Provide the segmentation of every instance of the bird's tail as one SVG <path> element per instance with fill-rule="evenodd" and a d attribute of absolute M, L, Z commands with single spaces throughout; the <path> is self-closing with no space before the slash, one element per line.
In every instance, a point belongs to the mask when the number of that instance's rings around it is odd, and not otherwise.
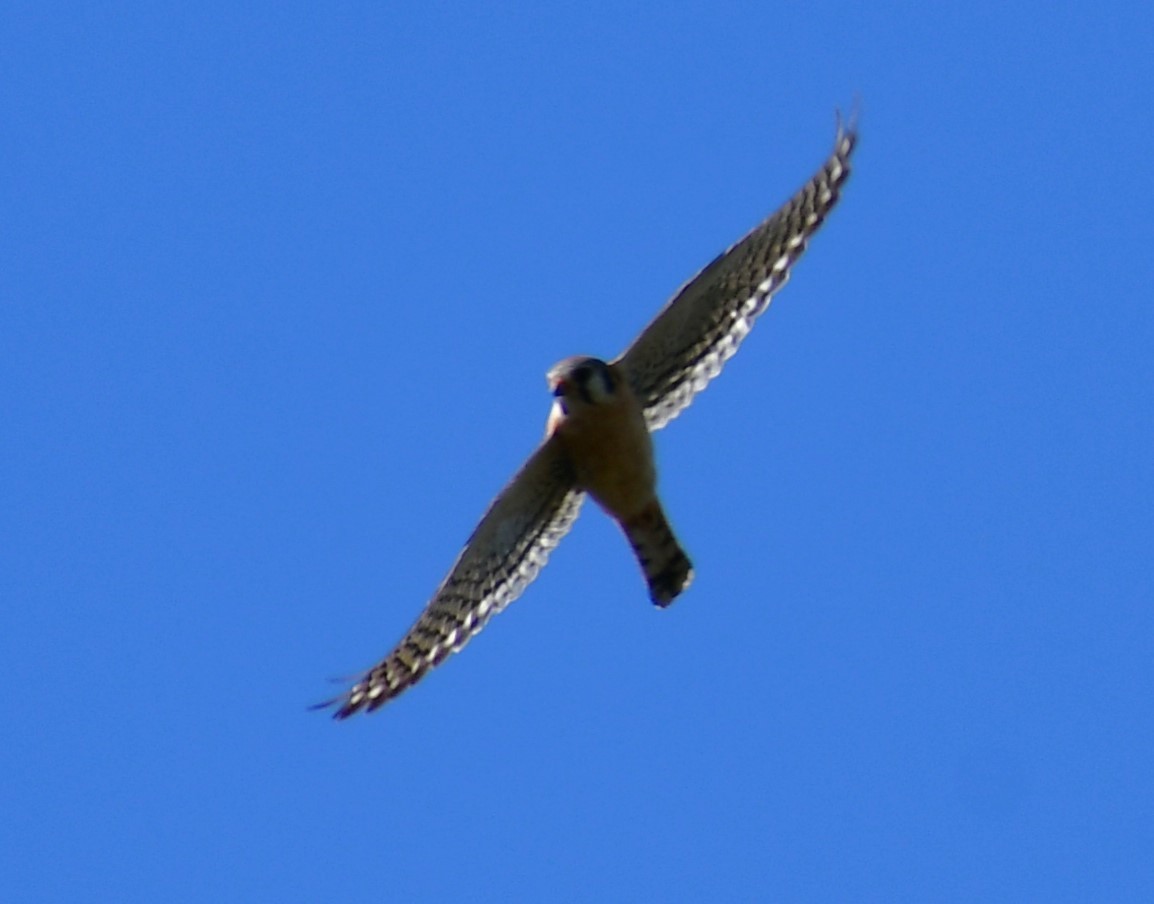
<path fill-rule="evenodd" d="M 692 565 L 676 538 L 660 504 L 656 498 L 639 512 L 620 523 L 635 553 L 647 581 L 651 600 L 657 605 L 663 607 L 668 606 L 691 582 L 693 575 Z"/>

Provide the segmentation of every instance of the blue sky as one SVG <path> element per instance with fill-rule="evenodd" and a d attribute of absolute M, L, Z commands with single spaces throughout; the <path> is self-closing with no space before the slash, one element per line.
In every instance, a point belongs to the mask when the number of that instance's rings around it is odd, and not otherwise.
<path fill-rule="evenodd" d="M 1150 900 L 1154 897 L 1154 336 L 1151 202 L 1154 12 L 1148 3 L 1064 4 L 510 4 L 6 4 L 0 47 L 0 634 L 5 735 L 0 754 L 0 898 L 9 901 L 251 901 Z M 657 439 L 664 503 L 698 570 L 694 586 L 666 612 L 654 609 L 617 529 L 590 506 L 530 591 L 425 683 L 375 715 L 340 724 L 305 708 L 386 652 L 415 618 L 490 499 L 538 441 L 549 406 L 543 372 L 568 354 L 617 355 L 679 284 L 791 194 L 831 149 L 835 116 L 860 98 L 861 144 L 843 201 L 723 376 Z"/>

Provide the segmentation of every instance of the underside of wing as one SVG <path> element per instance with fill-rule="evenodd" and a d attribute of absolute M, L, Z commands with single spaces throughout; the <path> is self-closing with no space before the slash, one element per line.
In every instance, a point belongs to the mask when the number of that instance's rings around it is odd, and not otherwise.
<path fill-rule="evenodd" d="M 725 361 L 734 354 L 758 315 L 764 311 L 774 293 L 786 283 L 792 266 L 805 250 L 808 240 L 838 201 L 840 190 L 850 174 L 850 160 L 857 138 L 852 123 L 844 128 L 839 124 L 834 151 L 822 167 L 790 201 L 685 284 L 619 360 L 644 409 L 649 429 L 658 430 L 679 414 L 720 371 Z"/>
<path fill-rule="evenodd" d="M 452 653 L 462 648 L 495 614 L 519 596 L 544 566 L 551 551 L 570 529 L 579 512 L 584 493 L 575 489 L 570 467 L 556 440 L 550 439 L 542 444 L 494 501 L 417 622 L 385 659 L 369 671 L 345 694 L 321 706 L 337 704 L 336 718 L 344 718 L 362 709 L 373 711 L 411 686 Z"/>

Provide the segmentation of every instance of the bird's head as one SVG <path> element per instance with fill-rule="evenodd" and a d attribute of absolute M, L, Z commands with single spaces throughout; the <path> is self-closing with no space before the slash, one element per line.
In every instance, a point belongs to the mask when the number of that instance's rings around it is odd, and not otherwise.
<path fill-rule="evenodd" d="M 603 404 L 612 400 L 617 389 L 617 378 L 604 361 L 592 357 L 579 356 L 564 359 L 548 371 L 547 379 L 551 392 L 566 414 L 578 407 Z"/>

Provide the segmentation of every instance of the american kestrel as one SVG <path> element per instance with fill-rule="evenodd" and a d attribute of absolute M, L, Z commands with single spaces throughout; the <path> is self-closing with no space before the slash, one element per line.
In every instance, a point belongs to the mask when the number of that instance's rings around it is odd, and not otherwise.
<path fill-rule="evenodd" d="M 693 576 L 692 564 L 673 533 L 658 497 L 651 434 L 675 418 L 718 373 L 789 276 L 790 269 L 836 202 L 849 173 L 857 130 L 839 123 L 834 150 L 821 168 L 785 205 L 689 280 L 621 356 L 609 363 L 592 357 L 567 357 L 546 374 L 554 399 L 543 442 L 490 506 L 421 616 L 392 652 L 359 679 L 347 693 L 321 706 L 337 704 L 336 718 L 376 709 L 403 692 L 475 635 L 492 617 L 522 593 L 574 522 L 587 494 L 620 525 L 640 564 L 653 603 L 665 608 L 687 587 Z"/>

